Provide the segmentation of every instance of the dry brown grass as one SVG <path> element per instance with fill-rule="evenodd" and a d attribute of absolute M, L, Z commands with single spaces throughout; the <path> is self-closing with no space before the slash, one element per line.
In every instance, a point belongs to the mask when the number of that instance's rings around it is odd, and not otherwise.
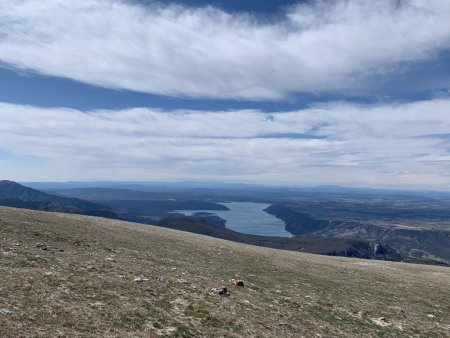
<path fill-rule="evenodd" d="M 182 232 L 136 224 L 82 216 L 27 211 L 0 207 L 0 309 L 6 308 L 13 311 L 12 315 L 0 314 L 0 337 L 152 337 L 156 336 L 235 337 L 257 336 L 262 337 L 373 337 L 450 337 L 450 268 L 318 256 L 249 246 Z M 230 278 L 243 279 L 247 286 L 243 288 L 229 286 L 232 296 L 224 297 L 213 294 L 210 288 L 224 286 Z M 133 278 L 141 275 L 150 280 L 135 284 Z"/>

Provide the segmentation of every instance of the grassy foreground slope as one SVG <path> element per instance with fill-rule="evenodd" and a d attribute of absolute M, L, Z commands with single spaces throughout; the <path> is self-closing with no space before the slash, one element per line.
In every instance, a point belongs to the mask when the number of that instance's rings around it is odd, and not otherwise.
<path fill-rule="evenodd" d="M 257 336 L 262 337 L 369 337 L 373 336 L 394 337 L 450 337 L 450 268 L 320 256 L 250 246 L 173 230 L 92 217 L 31 211 L 0 207 L 0 337 L 42 336 L 95 337 L 151 337 L 158 336 L 235 337 Z M 230 287 L 231 296 L 223 297 L 212 293 L 211 288 L 224 286 L 230 277 L 244 279 L 245 288 Z M 135 275 L 149 279 L 141 283 L 134 282 Z"/>

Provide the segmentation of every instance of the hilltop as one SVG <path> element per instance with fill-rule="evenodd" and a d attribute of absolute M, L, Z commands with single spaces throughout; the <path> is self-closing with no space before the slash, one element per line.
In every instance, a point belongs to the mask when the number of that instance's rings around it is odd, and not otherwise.
<path fill-rule="evenodd" d="M 54 335 L 76 337 L 152 337 L 156 336 L 235 337 L 257 336 L 262 337 L 326 337 L 385 336 L 406 337 L 417 336 L 448 337 L 450 333 L 450 305 L 447 297 L 450 293 L 450 269 L 445 267 L 322 256 L 257 247 L 174 230 L 108 219 L 77 215 L 41 212 L 0 207 L 0 316 L 0 336 L 5 337 Z M 229 278 L 239 278 L 245 281 L 245 288 L 227 286 Z M 220 296 L 211 292 L 211 288 L 229 287 L 230 296 Z M 138 276 L 144 277 L 140 284 L 133 280 Z"/>
<path fill-rule="evenodd" d="M 95 216 L 100 216 L 110 218 L 118 218 L 117 214 L 108 207 L 101 204 L 91 202 L 76 198 L 70 198 L 46 193 L 42 191 L 27 187 L 13 181 L 5 180 L 0 180 L 0 205 L 18 208 L 37 210 L 83 214 Z"/>

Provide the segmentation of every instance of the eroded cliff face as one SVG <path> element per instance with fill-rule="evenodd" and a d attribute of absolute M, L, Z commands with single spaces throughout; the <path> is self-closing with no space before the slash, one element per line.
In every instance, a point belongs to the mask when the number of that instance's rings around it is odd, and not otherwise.
<path fill-rule="evenodd" d="M 265 209 L 265 211 L 277 217 L 284 221 L 286 225 L 285 229 L 294 235 L 304 235 L 313 234 L 326 229 L 330 227 L 330 220 L 321 220 L 315 219 L 309 215 L 305 213 L 298 212 L 287 206 L 282 205 L 278 204 L 274 204 Z"/>
<path fill-rule="evenodd" d="M 368 224 L 356 221 L 326 220 L 315 219 L 306 213 L 298 212 L 289 206 L 278 204 L 273 204 L 265 210 L 286 222 L 286 230 L 297 236 L 314 235 L 333 237 L 358 239 L 382 244 L 382 245 L 391 247 L 401 254 L 405 260 L 436 263 L 443 263 L 450 264 L 450 232 L 445 230 L 409 229 L 396 227 L 395 225 L 386 225 Z"/>

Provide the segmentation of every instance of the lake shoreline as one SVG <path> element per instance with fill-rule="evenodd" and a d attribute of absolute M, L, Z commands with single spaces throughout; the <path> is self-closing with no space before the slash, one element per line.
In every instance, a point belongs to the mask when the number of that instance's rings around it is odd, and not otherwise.
<path fill-rule="evenodd" d="M 271 214 L 264 210 L 271 206 L 266 203 L 246 202 L 227 202 L 223 203 L 220 203 L 230 210 L 175 210 L 174 213 L 181 214 L 187 216 L 194 216 L 199 213 L 206 213 L 212 216 L 216 216 L 226 221 L 225 226 L 228 229 L 244 234 L 251 235 L 287 238 L 294 236 L 286 230 L 286 223 L 282 220 Z"/>

